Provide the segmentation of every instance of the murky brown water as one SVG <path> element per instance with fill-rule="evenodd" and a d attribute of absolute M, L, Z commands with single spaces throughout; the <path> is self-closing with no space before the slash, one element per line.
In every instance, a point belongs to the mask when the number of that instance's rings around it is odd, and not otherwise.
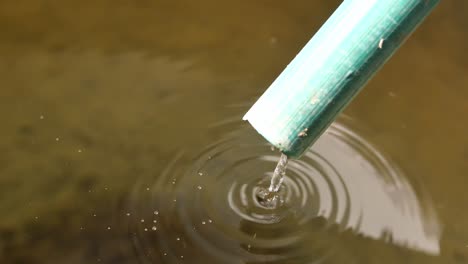
<path fill-rule="evenodd" d="M 105 1 L 8 0 L 0 2 L 0 213 L 0 263 L 275 263 L 468 263 L 468 194 L 466 188 L 468 165 L 468 54 L 466 50 L 468 39 L 468 4 L 463 0 L 443 1 L 432 15 L 346 110 L 344 115 L 304 159 L 291 163 L 284 190 L 290 197 L 280 211 L 273 213 L 252 203 L 250 195 L 255 182 L 273 169 L 278 157 L 240 118 L 337 6 L 339 1 L 188 1 Z"/>

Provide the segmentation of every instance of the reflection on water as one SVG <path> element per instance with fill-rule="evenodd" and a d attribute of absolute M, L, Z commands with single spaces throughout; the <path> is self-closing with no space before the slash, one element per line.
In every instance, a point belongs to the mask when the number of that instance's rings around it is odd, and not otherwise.
<path fill-rule="evenodd" d="M 130 234 L 135 234 L 135 246 L 148 263 L 174 263 L 184 258 L 194 263 L 315 263 L 341 254 L 338 242 L 343 233 L 351 233 L 362 238 L 376 240 L 435 255 L 439 254 L 439 244 L 440 234 L 432 206 L 427 199 L 418 196 L 401 171 L 373 146 L 343 123 L 335 122 L 313 147 L 299 160 L 290 160 L 280 192 L 284 201 L 276 207 L 264 207 L 257 199 L 258 188 L 268 188 L 271 172 L 279 157 L 248 125 L 231 133 L 224 139 L 210 146 L 198 156 L 188 161 L 181 154 L 169 165 L 164 173 L 156 178 L 150 187 L 151 195 L 146 194 L 141 187 L 134 189 L 128 210 L 136 213 L 129 223 Z"/>

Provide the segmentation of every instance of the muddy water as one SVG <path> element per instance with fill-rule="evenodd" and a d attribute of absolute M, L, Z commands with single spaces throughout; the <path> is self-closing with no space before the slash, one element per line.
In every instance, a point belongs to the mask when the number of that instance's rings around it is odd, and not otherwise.
<path fill-rule="evenodd" d="M 468 263 L 468 195 L 465 190 L 468 165 L 468 105 L 467 4 L 463 1 L 444 1 L 433 14 L 347 109 L 344 114 L 304 158 L 290 163 L 285 180 L 285 203 L 276 211 L 258 207 L 251 195 L 280 157 L 240 118 L 337 6 L 339 1 L 290 1 L 286 4 L 269 1 L 40 1 L 20 0 L 0 2 L 0 213 L 0 263 L 314 263 Z"/>

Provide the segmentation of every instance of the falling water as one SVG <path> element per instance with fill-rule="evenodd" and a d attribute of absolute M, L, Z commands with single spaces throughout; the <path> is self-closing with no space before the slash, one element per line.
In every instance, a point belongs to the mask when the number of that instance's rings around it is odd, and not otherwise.
<path fill-rule="evenodd" d="M 271 179 L 270 185 L 268 189 L 268 191 L 274 193 L 278 192 L 280 188 L 283 181 L 287 165 L 288 160 L 288 156 L 283 153 L 282 153 L 279 161 L 274 171 L 273 175 Z"/>
<path fill-rule="evenodd" d="M 278 163 L 275 169 L 271 178 L 269 188 L 259 188 L 257 194 L 257 198 L 259 203 L 263 206 L 269 208 L 275 208 L 282 204 L 284 201 L 280 191 L 284 178 L 288 160 L 288 156 L 282 153 Z"/>

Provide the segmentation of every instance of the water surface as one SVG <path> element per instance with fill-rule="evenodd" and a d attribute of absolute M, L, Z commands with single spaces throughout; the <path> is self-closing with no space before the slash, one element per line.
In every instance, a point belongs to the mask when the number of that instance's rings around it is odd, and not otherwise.
<path fill-rule="evenodd" d="M 241 117 L 338 5 L 338 1 L 290 1 L 286 3 L 267 1 L 85 1 L 23 0 L 0 2 L 0 118 L 1 122 L 0 139 L 0 263 L 285 263 L 400 263 L 468 263 L 468 196 L 466 192 L 466 172 L 468 168 L 468 104 L 467 5 L 462 1 L 444 1 L 432 15 L 346 110 L 344 115 L 304 159 L 290 162 L 283 191 L 291 197 L 274 213 L 258 206 L 250 195 L 258 180 L 272 171 L 279 156 L 248 125 L 241 122 Z M 219 149 L 232 145 L 231 152 Z"/>

